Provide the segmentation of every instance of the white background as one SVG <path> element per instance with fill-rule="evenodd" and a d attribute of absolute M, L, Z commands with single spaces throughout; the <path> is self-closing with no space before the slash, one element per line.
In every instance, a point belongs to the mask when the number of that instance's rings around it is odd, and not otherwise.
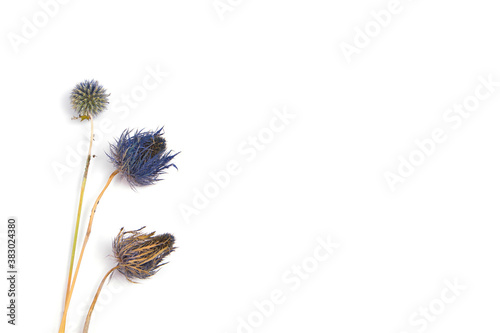
<path fill-rule="evenodd" d="M 455 129 L 444 117 L 448 109 L 474 95 L 482 76 L 500 82 L 499 6 L 495 1 L 400 1 L 399 12 L 347 61 L 341 49 L 342 42 L 354 45 L 358 29 L 378 28 L 369 12 L 385 10 L 390 1 L 347 1 L 231 0 L 231 10 L 220 16 L 211 1 L 69 1 L 52 8 L 53 16 L 46 21 L 39 1 L 1 1 L 1 163 L 2 272 L 6 270 L 5 224 L 8 216 L 18 216 L 18 327 L 6 325 L 6 279 L 1 278 L 1 332 L 57 332 L 62 310 L 67 270 L 89 124 L 73 120 L 68 100 L 72 87 L 85 79 L 97 79 L 111 94 L 112 107 L 94 122 L 101 135 L 96 139 L 83 210 L 82 235 L 94 200 L 113 169 L 105 154 L 109 143 L 126 128 L 154 129 L 164 125 L 169 148 L 183 152 L 174 160 L 180 171 L 170 170 L 160 183 L 133 192 L 122 178 L 113 182 L 101 201 L 70 309 L 68 333 L 80 332 L 90 300 L 105 272 L 113 266 L 110 243 L 121 227 L 174 233 L 178 247 L 162 270 L 149 280 L 133 286 L 115 274 L 91 323 L 91 332 L 424 332 L 498 332 L 500 310 L 499 229 L 500 171 L 499 86 Z M 436 145 L 430 155 L 392 192 L 384 173 L 397 173 L 401 155 L 405 160 L 418 149 L 415 140 L 429 139 L 437 127 L 445 132 L 447 140 Z M 212 180 L 209 173 L 223 171 L 232 160 L 239 162 L 240 172 L 189 219 L 180 214 Z M 249 149 L 251 137 L 266 134 L 276 111 L 286 109 L 295 117 L 253 156 L 241 153 L 241 147 Z M 139 94 L 150 69 L 170 73 L 133 108 L 124 107 L 126 95 Z M 261 315 L 254 302 L 266 303 L 274 289 L 283 291 L 282 303 Z M 341 246 L 330 254 L 319 252 L 323 261 L 315 265 L 319 238 L 336 240 Z M 447 289 L 447 280 L 467 287 L 456 296 Z M 304 263 L 309 273 L 300 279 L 289 270 Z M 430 307 L 437 315 L 423 322 L 417 311 Z M 40 27 L 25 39 L 26 25 L 35 22 Z M 62 175 L 55 170 L 59 164 L 68 167 Z M 25 38 L 21 44 L 12 43 L 13 36 Z M 69 165 L 73 149 L 79 161 Z"/>

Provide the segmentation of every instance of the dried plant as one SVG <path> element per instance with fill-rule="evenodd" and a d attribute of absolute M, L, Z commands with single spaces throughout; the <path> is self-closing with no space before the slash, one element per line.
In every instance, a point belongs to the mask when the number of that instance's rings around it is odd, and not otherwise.
<path fill-rule="evenodd" d="M 132 187 L 150 185 L 160 180 L 159 176 L 165 172 L 165 170 L 172 166 L 176 168 L 175 164 L 169 162 L 179 153 L 174 154 L 167 150 L 166 140 L 163 137 L 163 127 L 156 131 L 149 131 L 137 130 L 133 135 L 131 130 L 125 130 L 115 144 L 110 146 L 110 153 L 108 155 L 115 166 L 127 180 Z"/>
<path fill-rule="evenodd" d="M 96 81 L 93 80 L 89 81 L 87 80 L 76 85 L 76 86 L 72 91 L 70 99 L 72 107 L 78 114 L 80 118 L 85 119 L 96 116 L 107 108 L 109 103 L 108 98 L 110 94 L 107 94 L 105 89 Z"/>
<path fill-rule="evenodd" d="M 80 226 L 81 213 L 88 172 L 91 159 L 94 127 L 93 118 L 105 110 L 108 103 L 108 95 L 105 89 L 96 81 L 84 81 L 76 85 L 71 94 L 70 99 L 72 107 L 82 121 L 86 119 L 90 121 L 90 137 L 89 148 L 85 166 L 84 173 L 80 189 L 80 194 L 76 219 L 75 226 L 67 284 L 65 301 L 63 314 L 60 326 L 59 333 L 64 333 L 67 313 L 71 297 L 71 282 L 73 274 L 73 270 L 76 248 Z"/>
<path fill-rule="evenodd" d="M 105 192 L 116 175 L 120 173 L 124 176 L 132 187 L 150 185 L 155 183 L 160 180 L 159 176 L 165 173 L 165 170 L 172 166 L 178 168 L 170 161 L 179 153 L 173 154 L 166 149 L 166 141 L 163 137 L 163 127 L 158 130 L 152 131 L 137 130 L 133 135 L 131 130 L 125 130 L 115 144 L 110 145 L 110 152 L 108 155 L 117 169 L 109 176 L 107 182 L 95 201 L 92 207 L 86 234 L 84 239 L 77 264 L 72 277 L 72 281 L 67 293 L 64 313 L 59 333 L 63 333 L 66 318 L 72 294 L 75 287 L 78 274 L 85 251 L 91 232 L 94 218 L 97 206 Z"/>
<path fill-rule="evenodd" d="M 84 327 L 83 333 L 88 333 L 92 313 L 103 286 L 108 277 L 116 270 L 125 276 L 128 281 L 136 283 L 136 280 L 146 279 L 156 274 L 161 267 L 166 264 L 162 262 L 165 257 L 175 250 L 174 244 L 175 240 L 174 236 L 167 233 L 155 236 L 155 232 L 147 233 L 141 233 L 144 227 L 134 231 L 126 231 L 122 228 L 113 242 L 113 252 L 117 265 L 107 272 L 102 280 L 89 309 Z"/>
<path fill-rule="evenodd" d="M 167 233 L 155 236 L 155 232 L 147 234 L 141 232 L 143 228 L 133 231 L 128 231 L 124 232 L 122 228 L 113 243 L 113 250 L 114 256 L 117 262 L 117 270 L 125 276 L 129 281 L 133 282 L 138 279 L 145 279 L 150 277 L 155 274 L 164 263 L 161 261 L 175 249 L 173 246 L 175 239 L 173 235 Z"/>

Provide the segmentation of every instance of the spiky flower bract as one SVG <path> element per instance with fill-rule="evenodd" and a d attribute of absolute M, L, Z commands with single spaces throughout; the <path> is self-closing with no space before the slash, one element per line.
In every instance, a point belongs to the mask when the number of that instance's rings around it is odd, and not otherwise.
<path fill-rule="evenodd" d="M 113 242 L 113 250 L 114 256 L 117 262 L 117 270 L 126 277 L 129 281 L 134 282 L 138 279 L 145 279 L 152 276 L 166 263 L 162 263 L 163 259 L 168 255 L 175 250 L 174 244 L 175 240 L 174 236 L 167 233 L 155 236 L 155 232 L 149 233 L 141 233 L 144 227 L 134 231 L 124 231 L 123 227 Z"/>
<path fill-rule="evenodd" d="M 115 166 L 124 176 L 132 187 L 150 185 L 160 180 L 159 176 L 164 173 L 171 166 L 178 168 L 171 161 L 178 153 L 172 154 L 172 151 L 167 151 L 166 141 L 163 137 L 163 127 L 156 131 L 152 131 L 136 130 L 135 133 L 128 129 L 123 132 L 114 145 L 110 144 L 110 153 L 108 155 Z"/>
<path fill-rule="evenodd" d="M 108 98 L 110 94 L 107 94 L 105 89 L 99 85 L 98 81 L 90 80 L 92 81 L 85 80 L 75 86 L 71 93 L 70 99 L 72 106 L 78 114 L 81 119 L 87 119 L 91 116 L 94 117 L 106 109 L 109 103 Z"/>

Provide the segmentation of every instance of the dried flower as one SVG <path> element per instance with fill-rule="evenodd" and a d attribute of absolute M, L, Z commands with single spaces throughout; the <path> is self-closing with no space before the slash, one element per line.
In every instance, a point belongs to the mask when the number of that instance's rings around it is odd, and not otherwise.
<path fill-rule="evenodd" d="M 165 172 L 165 170 L 172 166 L 177 169 L 176 165 L 170 162 L 178 153 L 172 155 L 172 151 L 167 151 L 166 141 L 163 137 L 163 127 L 156 131 L 150 131 L 136 130 L 134 135 L 130 129 L 124 131 L 114 145 L 110 144 L 110 153 L 108 155 L 115 166 L 125 177 L 132 187 L 139 186 L 150 185 L 160 180 L 159 176 Z"/>
<path fill-rule="evenodd" d="M 174 236 L 167 233 L 155 236 L 155 232 L 146 234 L 141 232 L 144 227 L 134 231 L 126 231 L 122 228 L 113 243 L 113 250 L 114 256 L 117 262 L 117 270 L 125 276 L 129 281 L 133 282 L 138 279 L 145 279 L 150 277 L 156 273 L 165 263 L 161 263 L 165 257 L 175 250 L 174 244 L 175 240 Z"/>
<path fill-rule="evenodd" d="M 73 291 L 81 261 L 81 256 L 73 277 L 73 266 L 75 262 L 76 246 L 80 228 L 80 223 L 83 201 L 90 163 L 91 161 L 93 138 L 94 140 L 94 130 L 93 117 L 97 115 L 107 107 L 109 94 L 106 94 L 106 91 L 96 80 L 80 82 L 71 92 L 70 99 L 72 106 L 78 114 L 77 118 L 89 120 L 90 124 L 89 148 L 85 165 L 83 177 L 80 188 L 80 197 L 79 197 L 77 214 L 74 231 L 73 244 L 70 256 L 70 262 L 68 276 L 68 280 L 66 288 L 66 296 L 63 314 L 60 326 L 59 333 L 64 333 L 68 311 Z M 89 234 L 86 234 L 87 239 Z M 82 250 L 81 255 L 84 255 Z"/>
<path fill-rule="evenodd" d="M 105 89 L 99 85 L 98 81 L 91 80 L 91 81 L 86 80 L 78 84 L 73 89 L 70 97 L 72 106 L 78 114 L 81 119 L 87 119 L 91 116 L 96 116 L 107 108 L 109 103 L 108 98 L 110 94 L 107 94 Z"/>
<path fill-rule="evenodd" d="M 155 236 L 155 232 L 147 234 L 140 232 L 144 227 L 137 230 L 124 232 L 122 227 L 113 244 L 113 250 L 117 265 L 109 270 L 103 278 L 97 290 L 92 303 L 89 309 L 84 326 L 83 332 L 86 333 L 89 331 L 90 320 L 97 301 L 106 280 L 116 270 L 123 274 L 130 282 L 136 282 L 133 280 L 150 278 L 165 264 L 161 261 L 176 248 L 173 246 L 175 241 L 174 236 L 168 233 Z"/>

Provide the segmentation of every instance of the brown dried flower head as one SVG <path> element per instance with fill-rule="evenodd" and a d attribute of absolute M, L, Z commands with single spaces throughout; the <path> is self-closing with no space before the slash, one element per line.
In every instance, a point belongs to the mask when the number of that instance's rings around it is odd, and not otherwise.
<path fill-rule="evenodd" d="M 155 232 L 149 233 L 142 233 L 141 231 L 144 227 L 134 231 L 124 231 L 123 227 L 113 242 L 113 250 L 114 256 L 117 262 L 117 270 L 125 276 L 129 281 L 133 282 L 138 279 L 145 279 L 150 277 L 158 271 L 160 267 L 167 263 L 162 263 L 163 259 L 169 254 L 175 250 L 174 244 L 175 240 L 174 236 L 167 233 L 155 236 Z"/>

